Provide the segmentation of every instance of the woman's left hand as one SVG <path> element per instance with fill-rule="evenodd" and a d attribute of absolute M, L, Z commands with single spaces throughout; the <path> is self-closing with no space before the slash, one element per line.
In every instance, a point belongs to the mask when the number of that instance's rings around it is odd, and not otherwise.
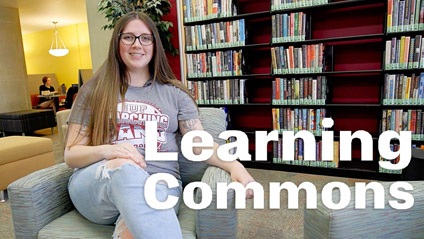
<path fill-rule="evenodd" d="M 231 178 L 233 182 L 238 182 L 244 185 L 245 187 L 248 183 L 252 182 L 256 182 L 255 181 L 253 178 L 244 167 L 240 163 L 240 166 L 231 170 L 230 175 L 231 173 Z M 254 197 L 253 191 L 252 189 L 248 189 L 246 192 L 246 199 L 250 199 Z"/>

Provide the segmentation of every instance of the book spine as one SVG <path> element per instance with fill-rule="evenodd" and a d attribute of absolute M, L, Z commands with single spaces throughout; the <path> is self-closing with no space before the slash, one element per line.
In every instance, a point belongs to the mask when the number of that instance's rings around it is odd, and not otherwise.
<path fill-rule="evenodd" d="M 393 5 L 393 0 L 388 0 L 387 8 L 388 6 L 387 13 L 387 25 L 388 29 L 391 29 L 392 25 L 392 17 L 393 13 L 392 15 Z"/>

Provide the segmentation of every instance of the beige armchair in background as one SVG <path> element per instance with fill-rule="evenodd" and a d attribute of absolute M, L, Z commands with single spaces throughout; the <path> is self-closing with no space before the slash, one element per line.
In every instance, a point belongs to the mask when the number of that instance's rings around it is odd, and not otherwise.
<path fill-rule="evenodd" d="M 70 109 L 66 110 L 63 110 L 56 113 L 57 122 L 58 132 L 61 148 L 62 152 L 64 150 L 65 146 L 65 139 L 67 131 L 68 126 L 66 122 L 68 118 L 71 111 Z"/>

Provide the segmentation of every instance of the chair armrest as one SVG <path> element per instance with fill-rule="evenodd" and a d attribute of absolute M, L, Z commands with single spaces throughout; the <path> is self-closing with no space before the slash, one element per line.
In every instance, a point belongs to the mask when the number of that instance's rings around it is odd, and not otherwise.
<path fill-rule="evenodd" d="M 68 181 L 73 171 L 63 163 L 34 172 L 12 183 L 8 187 L 8 193 L 11 207 L 16 238 L 36 238 L 39 230 L 52 221 L 73 209 L 73 205 L 69 197 L 67 187 Z"/>
<path fill-rule="evenodd" d="M 366 209 L 355 209 L 355 187 L 350 187 L 351 192 L 350 203 L 345 208 L 336 210 L 330 209 L 323 204 L 322 200 L 318 202 L 317 209 L 304 209 L 304 239 L 314 239 L 335 238 L 333 239 L 346 238 L 424 238 L 424 181 L 407 181 L 412 185 L 414 189 L 408 192 L 414 197 L 414 203 L 411 208 L 404 210 L 397 210 L 392 208 L 389 204 L 390 200 L 400 201 L 402 204 L 402 200 L 393 197 L 390 193 L 390 187 L 393 182 L 381 182 L 385 192 L 379 197 L 384 199 L 384 209 L 374 209 L 374 196 L 372 190 L 367 190 L 366 195 Z M 339 202 L 340 198 L 340 194 L 338 190 L 334 190 L 332 196 L 334 202 Z"/>
<path fill-rule="evenodd" d="M 231 183 L 231 178 L 229 173 L 222 169 L 217 167 L 209 166 L 203 176 L 201 181 L 207 184 L 211 187 L 213 195 L 211 204 L 205 209 L 196 211 L 196 229 L 197 237 L 201 239 L 204 238 L 237 238 L 237 226 L 238 228 L 237 212 L 235 208 L 235 194 L 234 190 L 228 190 L 227 197 L 227 201 L 228 209 L 217 209 L 216 190 L 216 186 L 217 182 L 224 182 Z M 197 202 L 201 200 L 202 196 L 201 190 L 197 190 L 196 197 Z"/>

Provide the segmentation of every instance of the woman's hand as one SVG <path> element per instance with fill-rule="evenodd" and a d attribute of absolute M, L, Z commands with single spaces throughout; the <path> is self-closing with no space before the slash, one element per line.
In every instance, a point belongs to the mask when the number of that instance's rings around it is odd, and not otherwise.
<path fill-rule="evenodd" d="M 242 183 L 245 187 L 248 183 L 252 182 L 256 182 L 255 181 L 253 178 L 244 167 L 243 165 L 239 164 L 240 165 L 236 167 L 231 170 L 231 173 L 230 171 L 232 181 Z M 253 191 L 252 189 L 248 189 L 246 192 L 246 199 L 250 199 L 253 198 Z"/>
<path fill-rule="evenodd" d="M 104 146 L 103 155 L 105 159 L 111 160 L 119 158 L 131 159 L 132 160 L 141 167 L 144 168 L 146 167 L 146 163 L 142 154 L 140 154 L 138 150 L 130 143 L 125 143 L 110 145 L 106 145 Z"/>

